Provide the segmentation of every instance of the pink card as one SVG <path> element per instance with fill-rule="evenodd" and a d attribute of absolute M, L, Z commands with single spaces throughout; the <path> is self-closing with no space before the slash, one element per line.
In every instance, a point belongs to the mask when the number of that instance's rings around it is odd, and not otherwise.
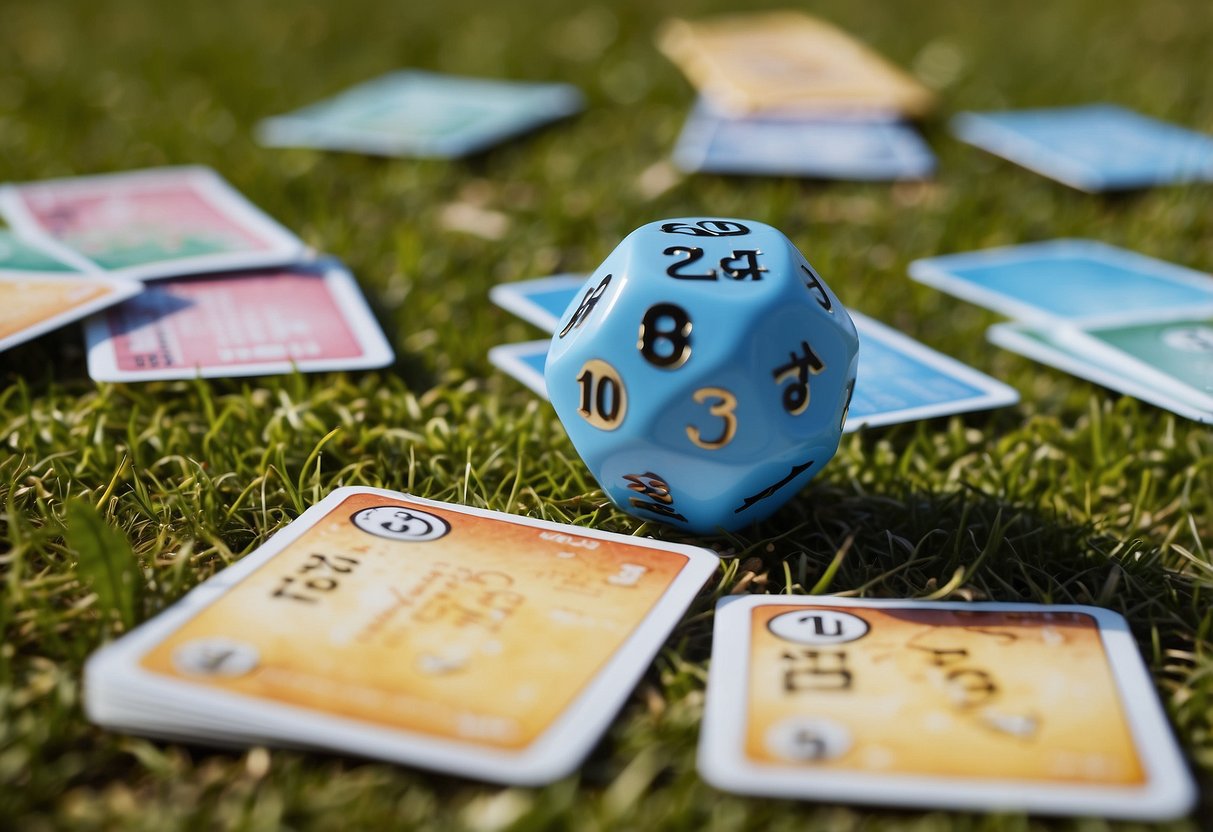
<path fill-rule="evenodd" d="M 61 258 L 81 268 L 99 268 L 115 276 L 146 280 L 224 270 L 283 265 L 303 257 L 304 243 L 256 207 L 210 169 L 202 167 L 175 167 L 11 185 L 0 188 L 0 212 L 17 232 L 37 240 Z"/>
<path fill-rule="evenodd" d="M 150 284 L 142 294 L 89 320 L 87 328 L 89 374 L 97 381 L 128 381 L 243 376 L 371 368 L 389 365 L 395 356 L 350 273 L 334 260 L 280 269 L 182 278 Z"/>

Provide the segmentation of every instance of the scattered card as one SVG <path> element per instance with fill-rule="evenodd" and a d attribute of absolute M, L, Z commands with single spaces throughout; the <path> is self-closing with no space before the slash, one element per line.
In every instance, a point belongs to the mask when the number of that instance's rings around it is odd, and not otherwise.
<path fill-rule="evenodd" d="M 89 320 L 87 330 L 89 374 L 97 381 L 137 381 L 226 377 L 375 368 L 392 363 L 393 353 L 351 274 L 337 261 L 323 260 L 279 269 L 190 277 L 148 284 L 144 293 Z"/>
<path fill-rule="evenodd" d="M 497 346 L 490 349 L 488 356 L 491 364 L 521 383 L 543 399 L 548 400 L 544 371 L 550 339 L 537 340 Z"/>
<path fill-rule="evenodd" d="M 140 293 L 144 286 L 138 282 L 90 275 L 56 273 L 52 270 L 46 274 L 33 273 L 23 274 L 4 271 L 0 262 L 0 293 L 5 301 L 0 306 L 0 351 L 4 350 L 92 314 Z"/>
<path fill-rule="evenodd" d="M 928 146 L 913 127 L 895 118 L 868 118 L 810 117 L 769 114 L 730 117 L 719 113 L 702 99 L 689 116 L 674 152 L 674 161 L 681 170 L 730 174 L 783 175 L 825 179 L 856 180 L 886 180 L 921 179 L 932 175 L 936 161 Z"/>
<path fill-rule="evenodd" d="M 76 274 L 97 271 L 87 265 L 83 268 L 68 263 L 56 257 L 43 248 L 5 229 L 0 229 L 0 273 L 15 273 L 23 275 Z"/>
<path fill-rule="evenodd" d="M 1018 323 L 997 324 L 987 331 L 989 341 L 1003 348 L 1196 421 L 1213 424 L 1213 409 L 1176 386 L 1174 382 L 1159 385 L 1158 378 L 1166 376 L 1152 365 L 1151 357 L 1162 367 L 1174 367 L 1180 360 L 1188 365 L 1188 374 L 1205 375 L 1204 384 L 1208 390 L 1208 375 L 1213 364 L 1213 319 L 1203 319 L 1132 323 L 1091 331 L 1115 341 L 1125 339 L 1130 350 L 1139 354 L 1127 360 L 1109 344 L 1103 349 L 1091 350 L 1089 336 L 1077 338 L 1065 328 Z"/>
<path fill-rule="evenodd" d="M 1093 192 L 1142 188 L 1155 185 L 1194 181 L 1213 181 L 1213 137 L 1141 115 L 1119 106 L 1096 104 L 1083 106 L 982 113 L 967 112 L 956 115 L 951 122 L 952 131 L 959 139 L 1077 189 Z"/>
<path fill-rule="evenodd" d="M 755 795 L 902 806 L 1102 816 L 1154 820 L 1178 817 L 1193 805 L 1196 791 L 1125 620 L 1109 610 L 1080 606 L 863 600 L 804 596 L 748 596 L 718 604 L 698 762 L 700 775 L 721 790 Z"/>
<path fill-rule="evenodd" d="M 861 340 L 856 386 L 844 428 L 846 432 L 1011 405 L 1019 400 L 1017 391 L 862 314 L 849 310 Z M 559 319 L 585 282 L 585 275 L 562 275 L 499 285 L 490 289 L 490 298 L 496 304 L 548 332 L 554 331 Z M 543 374 L 549 340 L 499 346 L 489 352 L 490 362 L 541 396 L 547 398 Z"/>
<path fill-rule="evenodd" d="M 257 133 L 262 144 L 280 147 L 306 147 L 389 156 L 458 157 L 471 154 L 582 110 L 585 102 L 578 88 L 562 83 L 539 83 L 469 78 L 412 70 L 395 72 L 353 87 L 333 97 L 288 114 L 268 118 L 260 123 Z"/>
<path fill-rule="evenodd" d="M 153 279 L 205 272 L 282 265 L 298 260 L 304 253 L 305 244 L 247 200 L 211 169 L 203 167 L 175 167 L 0 186 L 0 211 L 17 233 L 33 238 L 58 257 L 82 269 L 101 269 L 115 277 Z"/>
<path fill-rule="evenodd" d="M 844 429 L 847 432 L 1013 405 L 1020 400 L 1016 390 L 869 317 L 850 309 L 860 340 L 859 361 L 855 388 Z"/>
<path fill-rule="evenodd" d="M 228 744 L 266 743 L 331 749 L 498 782 L 537 786 L 568 774 L 588 754 L 718 563 L 711 551 L 439 502 L 379 489 L 341 487 L 241 561 L 197 587 L 175 606 L 93 655 L 85 667 L 85 708 L 93 722 L 121 731 Z"/>
<path fill-rule="evenodd" d="M 1213 276 L 1095 241 L 1065 239 L 915 260 L 909 266 L 910 277 L 920 282 L 1018 320 L 1042 324 L 1100 321 L 1190 311 L 1194 308 L 1213 308 Z"/>
<path fill-rule="evenodd" d="M 927 113 L 934 105 L 934 96 L 922 84 L 846 33 L 827 23 L 797 11 L 738 14 L 698 21 L 673 20 L 664 25 L 658 36 L 658 46 L 686 75 L 691 82 L 722 111 L 740 115 L 778 108 L 835 113 L 841 110 L 861 110 L 917 116 Z"/>
<path fill-rule="evenodd" d="M 493 303 L 550 334 L 555 332 L 560 318 L 588 278 L 586 274 L 565 273 L 548 277 L 498 284 L 490 288 L 489 297 Z"/>

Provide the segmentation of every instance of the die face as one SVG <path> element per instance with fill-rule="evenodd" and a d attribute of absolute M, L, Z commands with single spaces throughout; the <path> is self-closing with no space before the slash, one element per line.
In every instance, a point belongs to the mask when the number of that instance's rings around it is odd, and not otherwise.
<path fill-rule="evenodd" d="M 554 334 L 545 372 L 549 395 L 576 448 L 608 495 L 623 508 L 643 518 L 663 520 L 699 532 L 741 527 L 769 515 L 823 467 L 836 449 L 855 372 L 858 336 L 846 311 L 787 238 L 770 226 L 746 220 L 692 217 L 649 224 L 630 234 L 586 282 Z"/>

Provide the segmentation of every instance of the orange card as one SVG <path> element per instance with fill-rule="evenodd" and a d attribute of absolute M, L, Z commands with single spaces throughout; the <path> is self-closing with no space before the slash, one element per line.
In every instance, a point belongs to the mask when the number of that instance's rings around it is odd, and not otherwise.
<path fill-rule="evenodd" d="M 543 783 L 568 773 L 588 752 L 718 561 L 709 551 L 441 503 L 376 489 L 347 488 L 336 491 L 253 554 L 192 592 L 181 604 L 90 659 L 88 709 L 95 721 L 121 729 L 208 739 L 192 720 L 214 723 L 218 740 L 260 737 L 272 742 L 323 746 L 507 783 Z M 128 703 L 154 691 L 192 717 L 150 722 Z"/>
<path fill-rule="evenodd" d="M 724 789 L 774 795 L 890 804 L 1151 818 L 1173 817 L 1191 806 L 1194 789 L 1123 618 L 1109 611 L 1092 607 L 984 603 L 970 604 L 790 597 L 751 597 L 719 606 L 699 766 L 705 778 Z"/>
<path fill-rule="evenodd" d="M 94 275 L 84 276 L 74 273 L 21 273 L 0 271 L 0 291 L 5 301 L 0 307 L 0 351 L 77 320 L 133 296 L 142 290 L 141 284 L 131 281 L 113 279 Z"/>
<path fill-rule="evenodd" d="M 665 23 L 658 35 L 658 46 L 720 111 L 740 114 L 774 110 L 819 111 L 869 110 L 913 116 L 923 115 L 934 107 L 934 96 L 926 87 L 842 30 L 816 18 L 792 10 L 731 15 L 698 21 L 676 19 Z"/>

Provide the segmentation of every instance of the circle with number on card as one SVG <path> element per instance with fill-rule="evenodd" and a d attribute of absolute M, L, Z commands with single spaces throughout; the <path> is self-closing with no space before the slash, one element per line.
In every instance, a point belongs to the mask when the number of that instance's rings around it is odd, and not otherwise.
<path fill-rule="evenodd" d="M 851 734 L 845 726 L 831 720 L 798 716 L 794 716 L 775 723 L 766 733 L 765 743 L 769 751 L 779 757 L 794 762 L 812 762 L 837 758 L 849 750 L 852 744 Z"/>
<path fill-rule="evenodd" d="M 225 638 L 208 638 L 188 641 L 174 651 L 172 657 L 173 664 L 181 672 L 189 675 L 232 678 L 246 675 L 259 665 L 259 654 L 256 648 L 250 644 Z"/>
<path fill-rule="evenodd" d="M 857 640 L 868 632 L 869 626 L 863 618 L 849 613 L 826 609 L 807 609 L 781 614 L 771 619 L 768 626 L 773 634 L 784 640 L 810 645 L 833 645 Z"/>
<path fill-rule="evenodd" d="M 378 506 L 361 510 L 353 515 L 351 519 L 355 526 L 364 531 L 377 536 L 397 541 L 412 542 L 421 542 L 437 540 L 450 532 L 451 528 L 449 523 L 441 517 L 415 509 L 398 506 Z"/>
<path fill-rule="evenodd" d="M 1186 352 L 1213 353 L 1213 328 L 1204 326 L 1192 326 L 1172 329 L 1165 332 L 1162 337 L 1165 344 L 1174 349 Z"/>

